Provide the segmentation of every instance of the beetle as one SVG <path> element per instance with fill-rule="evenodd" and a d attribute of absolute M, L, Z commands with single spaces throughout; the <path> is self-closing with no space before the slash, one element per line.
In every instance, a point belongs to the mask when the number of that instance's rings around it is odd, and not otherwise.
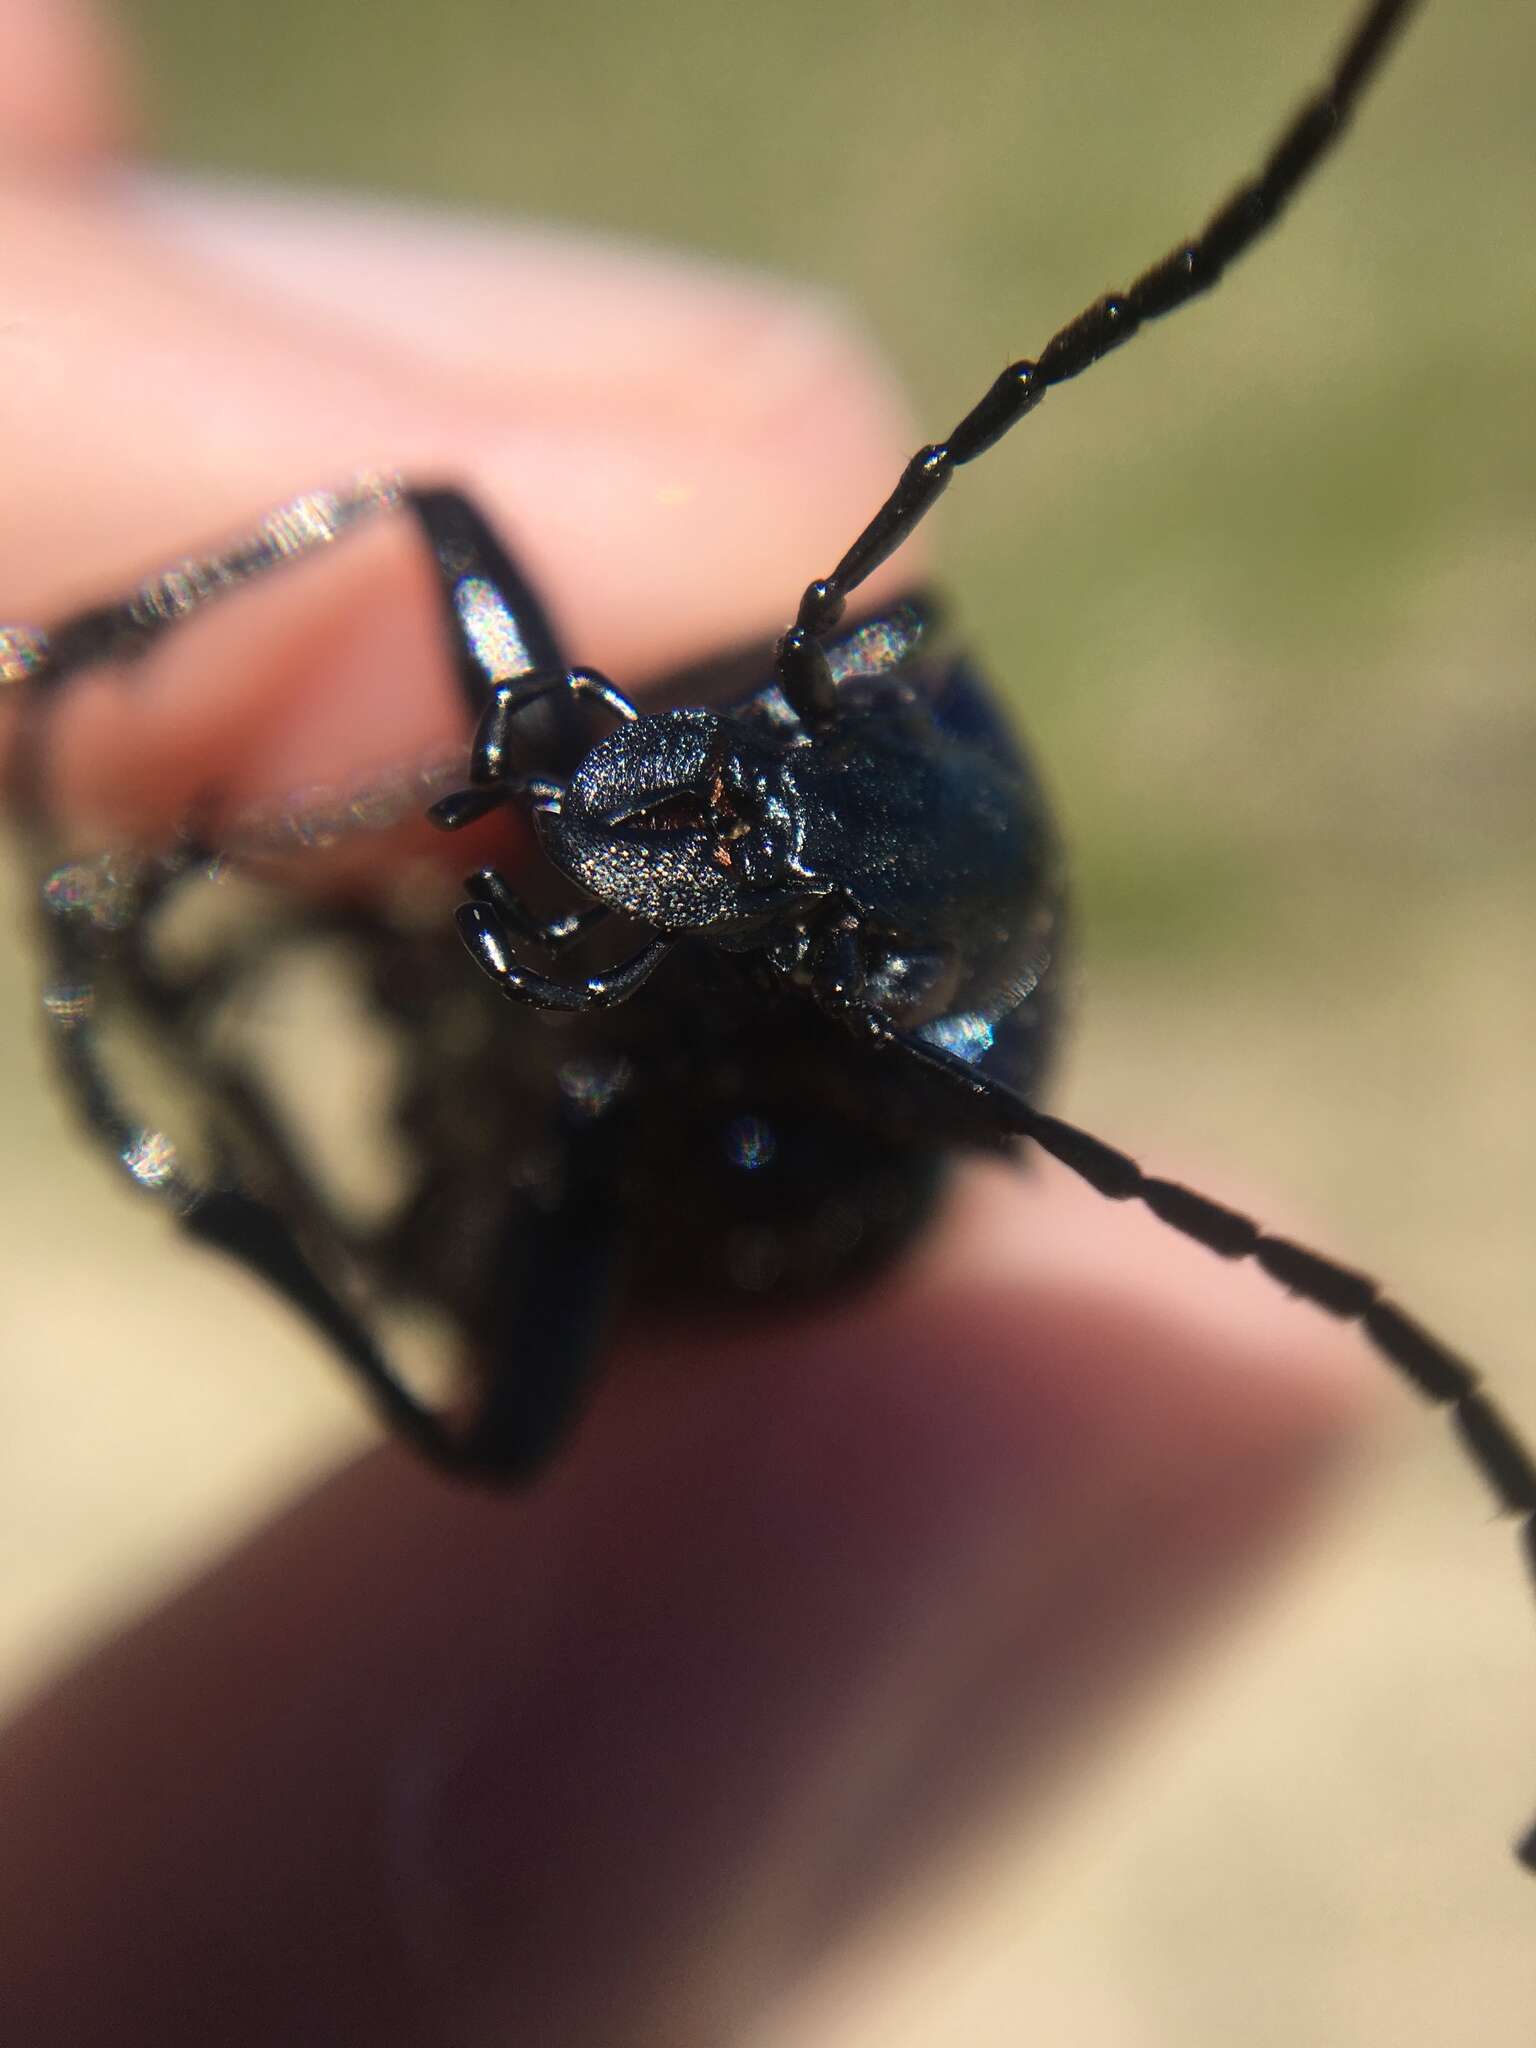
<path fill-rule="evenodd" d="M 340 518 L 402 502 L 422 523 L 440 567 L 478 725 L 467 788 L 438 801 L 438 822 L 460 828 L 509 798 L 530 805 L 551 859 L 589 894 L 585 911 L 545 918 L 529 910 L 498 870 L 478 870 L 459 923 L 480 968 L 512 999 L 621 1019 L 590 1041 L 584 1076 L 562 1062 L 566 1092 L 626 1093 L 612 1073 L 642 1047 L 653 1076 L 663 1054 L 621 997 L 645 1002 L 680 933 L 705 927 L 717 954 L 757 971 L 751 987 L 794 989 L 793 1014 L 815 1038 L 784 1055 L 780 1088 L 799 1090 L 813 1054 L 856 1031 L 870 1073 L 902 1076 L 889 1090 L 898 1121 L 979 1144 L 1025 1136 L 1053 1150 L 1112 1197 L 1146 1200 L 1166 1220 L 1228 1255 L 1255 1255 L 1280 1282 L 1364 1323 L 1381 1348 L 1431 1394 L 1449 1401 L 1504 1506 L 1527 1516 L 1536 1502 L 1529 1459 L 1453 1358 L 1345 1269 L 1254 1230 L 1206 1199 L 1140 1174 L 1126 1158 L 1031 1106 L 1052 1040 L 1059 886 L 1053 833 L 1017 756 L 998 795 L 1015 915 L 995 963 L 978 961 L 983 920 L 938 927 L 939 945 L 913 945 L 901 919 L 934 876 L 931 864 L 905 878 L 894 906 L 870 893 L 881 850 L 860 850 L 859 888 L 837 867 L 838 885 L 746 907 L 746 888 L 788 889 L 771 825 L 803 845 L 846 821 L 826 794 L 833 772 L 863 785 L 862 819 L 903 783 L 891 761 L 860 754 L 849 728 L 864 719 L 881 749 L 978 778 L 999 732 L 971 678 L 932 654 L 934 628 L 918 604 L 889 609 L 838 640 L 840 602 L 931 505 L 953 465 L 981 453 L 1050 387 L 1210 280 L 1185 256 L 1061 330 L 1035 363 L 1006 372 L 951 438 L 945 459 L 925 450 L 833 576 L 811 586 L 771 671 L 747 697 L 643 720 L 607 680 L 568 666 L 525 583 L 472 507 L 452 493 L 375 485 L 286 517 Z M 568 1419 L 587 1357 L 570 1321 L 523 1301 L 518 1313 L 570 1345 L 544 1348 L 551 1383 L 527 1411 L 493 1396 L 464 1437 L 446 1431 L 389 1372 L 339 1290 L 313 1269 L 288 1216 L 238 1189 L 195 1189 L 100 1098 L 84 991 L 121 965 L 130 980 L 148 971 L 135 946 L 159 900 L 201 866 L 203 848 L 143 879 L 52 868 L 47 927 L 56 950 L 53 1015 L 76 1092 L 139 1181 L 171 1196 L 190 1226 L 256 1266 L 328 1331 L 397 1421 L 433 1454 L 458 1464 L 514 1474 L 537 1466 Z M 286 559 L 269 527 L 190 588 L 159 579 L 130 601 L 37 637 L 12 633 L 10 656 L 44 695 L 79 665 L 148 640 L 220 587 Z M 1374 7 L 1331 87 L 1289 133 L 1253 199 L 1223 211 L 1200 242 L 1213 273 L 1244 247 L 1310 166 L 1406 6 Z M 608 1145 L 622 1106 L 567 1148 L 568 1208 L 554 1212 L 551 1265 L 568 1303 L 611 1221 L 598 1216 L 615 1176 Z M 599 907 L 648 914 L 660 930 L 621 966 L 564 983 L 519 959 L 518 944 L 553 953 L 586 934 Z M 733 1095 L 720 1122 L 743 1186 L 758 1186 L 766 1145 L 788 1155 L 782 1115 L 761 1117 Z M 861 1247 L 892 1251 L 922 1208 L 903 1146 L 892 1221 L 872 1197 L 857 1208 Z M 788 1284 L 797 1248 L 739 1247 L 734 1269 Z M 622 721 L 591 749 L 573 739 L 571 712 L 591 701 Z M 493 674 L 479 649 L 509 630 L 527 665 Z M 755 1077 L 772 1065 L 755 1024 L 744 1027 Z M 832 1238 L 818 1226 L 797 1255 L 812 1262 Z M 885 828 L 902 841 L 924 806 Z M 696 977 L 671 1015 L 698 1005 Z"/>

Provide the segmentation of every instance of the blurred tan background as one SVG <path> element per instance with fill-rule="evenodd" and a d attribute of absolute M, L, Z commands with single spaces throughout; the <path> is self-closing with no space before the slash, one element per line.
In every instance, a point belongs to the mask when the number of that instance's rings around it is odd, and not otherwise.
<path fill-rule="evenodd" d="M 1216 1187 L 1257 1188 L 1455 1337 L 1536 1429 L 1536 964 L 1536 676 L 1535 127 L 1536 15 L 1511 5 L 1429 6 L 1322 182 L 1222 290 L 1061 394 L 952 494 L 939 537 L 947 582 L 1042 750 L 1076 847 L 1083 995 L 1065 1102 L 1088 1123 Z M 819 281 L 859 305 L 913 387 L 929 432 L 943 431 L 1001 365 L 1200 222 L 1322 68 L 1344 25 L 1339 0 L 986 5 L 775 2 L 752 12 L 671 0 L 624 12 L 601 0 L 433 0 L 433 5 L 135 0 L 156 154 L 237 175 L 365 186 L 666 240 Z M 878 1995 L 852 1969 L 798 2018 L 804 2048 L 1053 2042 L 1088 2048 L 1198 2048 L 1206 2042 L 1528 2046 L 1536 2018 L 1536 1892 L 1504 1852 L 1536 1801 L 1536 1632 L 1513 1548 L 1427 1410 L 1392 1396 L 1370 1459 L 1322 1540 L 1042 1846 L 1009 1843 L 880 1965 Z M 7 1698 L 368 1434 L 318 1348 L 241 1282 L 182 1251 L 79 1150 L 38 1080 L 25 961 L 4 964 L 6 1181 L 0 1517 L 0 1684 Z"/>

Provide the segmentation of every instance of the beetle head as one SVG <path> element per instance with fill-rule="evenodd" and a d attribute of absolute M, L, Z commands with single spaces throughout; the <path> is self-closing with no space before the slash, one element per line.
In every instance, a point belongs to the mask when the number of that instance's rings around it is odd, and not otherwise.
<path fill-rule="evenodd" d="M 768 913 L 761 892 L 772 891 L 774 910 L 781 906 L 783 886 L 794 880 L 793 856 L 799 837 L 796 794 L 783 752 L 764 742 L 738 720 L 698 709 L 668 712 L 627 721 L 584 756 L 555 811 L 535 814 L 543 844 L 554 863 L 598 900 L 667 931 L 743 929 Z"/>

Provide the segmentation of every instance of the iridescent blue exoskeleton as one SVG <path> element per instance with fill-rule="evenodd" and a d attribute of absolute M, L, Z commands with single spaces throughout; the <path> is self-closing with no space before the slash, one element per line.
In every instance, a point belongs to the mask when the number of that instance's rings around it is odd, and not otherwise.
<path fill-rule="evenodd" d="M 708 663 L 643 714 L 609 679 L 571 664 L 534 593 L 476 507 L 458 491 L 379 482 L 296 500 L 235 548 L 188 564 L 49 630 L 0 633 L 0 674 L 22 683 L 27 718 L 12 792 L 42 863 L 48 1007 L 61 1071 L 92 1129 L 191 1232 L 255 1269 L 326 1335 L 391 1422 L 439 1464 L 497 1482 L 534 1474 L 575 1422 L 620 1278 L 628 1298 L 677 1304 L 732 1291 L 789 1300 L 877 1271 L 925 1221 L 945 1160 L 958 1150 L 1039 1144 L 1113 1200 L 1134 1200 L 1226 1259 L 1252 1259 L 1282 1286 L 1361 1328 L 1379 1353 L 1452 1415 L 1464 1446 L 1533 1547 L 1536 1463 L 1465 1364 L 1358 1274 L 1174 1183 L 1038 1108 L 1058 1021 L 1063 917 L 1062 858 L 1041 789 L 993 700 L 920 594 L 850 622 L 847 602 L 911 532 L 950 481 L 1064 381 L 1207 288 L 1268 227 L 1338 135 L 1412 0 L 1375 0 L 1324 85 L 1201 232 L 1003 372 L 945 440 L 921 449 L 832 573 L 810 584 L 777 648 Z M 47 708 L 66 679 L 91 663 L 134 655 L 221 593 L 329 540 L 362 514 L 397 508 L 416 519 L 430 551 L 473 734 L 467 765 L 430 813 L 449 832 L 507 810 L 529 821 L 543 860 L 471 874 L 457 932 L 492 989 L 467 974 L 452 934 L 352 909 L 296 913 L 308 933 L 327 923 L 360 960 L 372 1006 L 406 1046 L 395 1122 L 409 1169 L 385 1215 L 343 1221 L 318 1190 L 255 1076 L 212 1059 L 201 1028 L 231 963 L 190 981 L 159 954 L 158 914 L 206 866 L 219 831 L 200 820 L 177 855 L 134 863 L 58 860 L 43 800 Z M 209 1170 L 199 1175 L 123 1106 L 96 1025 L 113 1001 L 178 1046 L 202 1093 Z M 436 1305 L 466 1338 L 482 1372 L 464 1412 L 439 1413 L 395 1370 L 366 1311 L 390 1297 Z"/>

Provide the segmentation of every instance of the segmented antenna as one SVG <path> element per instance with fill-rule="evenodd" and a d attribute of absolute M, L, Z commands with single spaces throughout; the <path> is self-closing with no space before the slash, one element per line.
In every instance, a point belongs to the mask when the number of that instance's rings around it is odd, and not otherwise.
<path fill-rule="evenodd" d="M 819 640 L 842 619 L 847 599 L 911 534 L 943 492 L 956 469 L 980 457 L 1039 404 L 1051 388 L 1074 377 L 1132 338 L 1147 321 L 1168 314 L 1214 286 L 1230 265 L 1270 227 L 1345 129 L 1360 96 L 1419 0 L 1376 0 L 1350 37 L 1328 82 L 1300 108 L 1269 153 L 1261 169 L 1234 191 L 1195 238 L 1181 243 L 1124 289 L 1100 297 L 1053 336 L 1035 360 L 1022 359 L 1009 365 L 945 440 L 919 449 L 908 462 L 894 490 L 828 576 L 812 582 L 802 595 L 794 623 L 779 645 L 778 666 L 781 685 L 792 704 L 812 721 L 829 716 L 836 698 Z"/>

